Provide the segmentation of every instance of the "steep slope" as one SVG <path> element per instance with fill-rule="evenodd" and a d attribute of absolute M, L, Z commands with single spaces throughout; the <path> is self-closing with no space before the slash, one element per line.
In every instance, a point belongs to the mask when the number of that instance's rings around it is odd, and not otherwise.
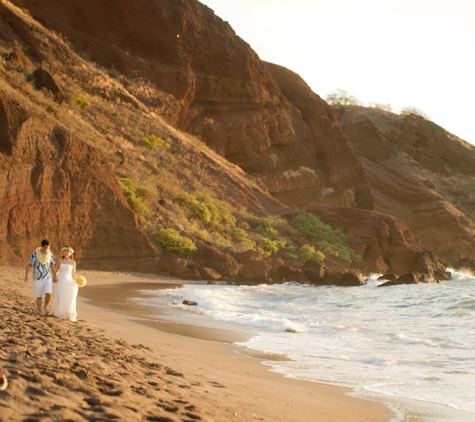
<path fill-rule="evenodd" d="M 51 238 L 56 252 L 60 246 L 73 244 L 83 268 L 150 271 L 158 265 L 158 249 L 152 245 L 140 228 L 136 215 L 129 207 L 113 171 L 99 151 L 35 111 L 19 106 L 13 95 L 0 91 L 0 223 L 0 265 L 12 266 L 26 264 L 25 254 L 31 253 L 43 238 Z"/>
<path fill-rule="evenodd" d="M 257 214 L 264 214 L 282 211 L 286 207 L 268 195 L 260 184 L 210 150 L 198 140 L 176 130 L 165 123 L 133 94 L 135 89 L 147 90 L 148 84 L 129 80 L 113 72 L 115 79 L 103 70 L 79 57 L 62 38 L 48 31 L 32 19 L 28 13 L 2 1 L 0 8 L 0 196 L 0 265 L 24 265 L 31 252 L 45 236 L 51 240 L 56 252 L 62 244 L 74 244 L 81 268 L 139 271 L 157 271 L 161 250 L 150 242 L 158 227 L 172 227 L 185 232 L 194 230 L 185 214 L 173 202 L 174 196 L 183 191 L 209 192 L 233 207 Z M 146 207 L 134 208 L 136 197 L 126 198 L 118 179 L 126 180 L 146 195 Z M 161 142 L 159 147 L 150 150 L 140 139 L 156 135 Z"/>
<path fill-rule="evenodd" d="M 86 0 L 79 2 L 56 0 L 13 0 L 12 3 L 29 10 L 32 15 L 47 27 L 68 38 L 77 51 L 84 51 L 95 61 L 109 68 L 113 68 L 130 78 L 139 77 L 150 82 L 163 92 L 138 92 L 137 97 L 143 96 L 142 101 L 177 127 L 198 136 L 214 150 L 252 175 L 261 179 L 272 194 L 281 201 L 295 207 L 312 203 L 324 203 L 372 208 L 371 196 L 360 163 L 355 158 L 339 128 L 333 110 L 324 102 L 296 75 L 286 70 L 262 62 L 246 43 L 237 36 L 229 25 L 196 0 L 121 0 L 113 4 L 106 0 Z"/>
<path fill-rule="evenodd" d="M 475 147 L 449 133 L 435 124 L 417 115 L 400 116 L 383 110 L 360 107 L 338 107 L 340 124 L 362 164 L 369 182 L 376 210 L 396 216 L 406 223 L 424 248 L 433 251 L 453 264 L 465 256 L 473 256 L 475 252 Z"/>

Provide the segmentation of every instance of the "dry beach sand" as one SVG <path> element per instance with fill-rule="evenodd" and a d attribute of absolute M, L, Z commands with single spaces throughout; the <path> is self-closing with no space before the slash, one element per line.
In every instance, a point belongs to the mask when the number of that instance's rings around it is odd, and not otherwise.
<path fill-rule="evenodd" d="M 204 330 L 197 338 L 178 334 L 183 327 L 168 324 L 166 331 L 136 323 L 120 309 L 113 311 L 90 304 L 100 305 L 101 296 L 91 302 L 85 298 L 88 287 L 99 296 L 110 294 L 120 295 L 138 283 L 177 283 L 181 282 L 149 275 L 85 271 L 80 273 L 88 278 L 88 285 L 80 290 L 78 304 L 78 323 L 36 315 L 32 283 L 26 286 L 23 282 L 24 270 L 16 268 L 0 268 L 0 373 L 7 375 L 8 387 L 0 393 L 0 421 L 197 421 L 336 421 L 388 421 L 392 416 L 392 412 L 380 403 L 358 399 L 345 395 L 346 389 L 328 385 L 290 379 L 269 371 L 258 358 L 236 353 L 236 346 L 217 340 Z M 220 337 L 226 341 L 226 335 L 221 332 Z"/>

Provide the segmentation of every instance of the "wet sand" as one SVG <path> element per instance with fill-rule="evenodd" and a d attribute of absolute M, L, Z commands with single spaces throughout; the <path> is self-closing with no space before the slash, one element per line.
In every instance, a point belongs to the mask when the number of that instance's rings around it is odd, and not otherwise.
<path fill-rule="evenodd" d="M 32 283 L 24 286 L 24 269 L 0 268 L 0 292 L 2 296 L 0 335 L 0 372 L 6 375 L 9 384 L 6 390 L 0 392 L 0 421 L 120 420 L 135 421 L 189 421 L 198 420 L 221 421 L 346 421 L 389 421 L 394 414 L 381 403 L 346 396 L 347 389 L 318 383 L 289 379 L 270 371 L 258 358 L 243 354 L 230 342 L 250 334 L 238 330 L 204 329 L 163 321 L 160 327 L 143 320 L 143 316 L 121 300 L 131 288 L 136 289 L 145 283 L 180 284 L 180 280 L 161 278 L 152 275 L 89 271 L 79 272 L 88 278 L 88 285 L 79 291 L 77 323 L 36 315 Z M 93 297 L 86 293 L 89 287 Z"/>

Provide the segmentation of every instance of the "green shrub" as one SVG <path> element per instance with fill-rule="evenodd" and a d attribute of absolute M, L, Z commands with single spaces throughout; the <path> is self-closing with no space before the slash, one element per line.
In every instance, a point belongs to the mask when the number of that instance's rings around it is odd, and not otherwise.
<path fill-rule="evenodd" d="M 206 204 L 198 202 L 191 208 L 191 210 L 195 215 L 198 219 L 205 223 L 209 223 L 212 219 L 212 215 Z"/>
<path fill-rule="evenodd" d="M 182 192 L 175 197 L 174 200 L 177 203 L 183 208 L 190 210 L 197 202 L 196 197 L 186 192 Z"/>
<path fill-rule="evenodd" d="M 279 228 L 287 223 L 283 220 L 274 216 L 260 217 L 238 212 L 239 221 L 238 228 L 231 231 L 231 235 L 235 243 L 239 245 L 239 237 L 244 238 L 244 232 L 248 238 L 246 246 L 250 249 L 256 250 L 266 257 L 277 254 L 280 249 L 286 248 L 292 243 L 289 239 L 281 235 Z M 235 226 L 236 220 L 234 217 L 233 223 Z"/>
<path fill-rule="evenodd" d="M 211 214 L 211 221 L 226 225 L 230 224 L 234 226 L 236 222 L 236 219 L 229 209 L 228 205 L 224 203 L 214 199 L 208 194 L 197 192 L 196 197 L 198 201 L 206 205 Z"/>
<path fill-rule="evenodd" d="M 264 218 L 256 217 L 252 218 L 249 223 L 253 232 L 257 233 L 263 237 L 273 241 L 281 248 L 283 248 L 287 245 L 291 243 L 288 238 L 281 235 L 279 228 L 285 225 L 285 221 L 279 218 L 273 216 L 269 216 Z"/>
<path fill-rule="evenodd" d="M 174 201 L 179 204 L 182 208 L 186 209 L 192 213 L 196 218 L 205 223 L 210 223 L 213 228 L 219 231 L 225 230 L 222 225 L 234 226 L 236 221 L 226 204 L 220 202 L 215 200 L 206 194 L 198 193 L 196 195 L 190 194 L 186 192 L 182 192 L 174 198 Z"/>
<path fill-rule="evenodd" d="M 149 208 L 144 200 L 147 196 L 151 195 L 151 190 L 147 188 L 136 188 L 135 184 L 132 180 L 125 178 L 121 178 L 119 181 L 123 189 L 124 194 L 128 202 L 131 207 L 141 218 L 144 223 L 151 213 Z"/>
<path fill-rule="evenodd" d="M 234 228 L 231 232 L 231 237 L 233 241 L 237 246 L 235 248 L 236 251 L 241 252 L 248 250 L 256 250 L 256 244 L 253 240 L 249 239 L 248 234 L 244 229 L 240 228 Z"/>
<path fill-rule="evenodd" d="M 238 225 L 239 228 L 245 230 L 245 231 L 249 231 L 251 229 L 250 225 L 246 222 L 242 221 L 244 222 L 240 222 Z"/>
<path fill-rule="evenodd" d="M 262 237 L 260 242 L 257 245 L 257 251 L 260 253 L 265 257 L 269 257 L 269 256 L 277 254 L 277 253 L 282 246 L 276 241 L 274 241 L 265 237 Z"/>
<path fill-rule="evenodd" d="M 193 195 L 186 192 L 182 192 L 173 199 L 183 208 L 191 212 L 194 216 L 204 223 L 208 223 L 211 221 L 212 215 L 208 208 L 205 204 L 201 202 Z"/>
<path fill-rule="evenodd" d="M 289 246 L 285 249 L 284 253 L 285 257 L 292 259 L 298 259 L 298 251 L 296 247 L 294 246 Z"/>
<path fill-rule="evenodd" d="M 210 234 L 210 239 L 212 243 L 216 246 L 220 248 L 230 248 L 232 245 L 230 241 L 225 237 L 219 233 L 215 232 L 214 232 Z"/>
<path fill-rule="evenodd" d="M 170 148 L 170 144 L 161 138 L 154 135 L 149 136 L 151 137 L 144 137 L 141 139 L 141 143 L 148 147 L 148 148 L 153 149 L 157 147 L 162 148 L 166 148 L 166 149 Z"/>
<path fill-rule="evenodd" d="M 86 109 L 90 106 L 89 102 L 83 97 L 81 92 L 80 91 L 77 95 L 76 101 L 79 107 L 85 110 Z"/>
<path fill-rule="evenodd" d="M 320 262 L 321 262 L 325 259 L 325 255 L 319 251 L 316 251 L 314 247 L 310 245 L 307 244 L 302 246 L 299 250 L 297 254 L 297 258 L 302 262 L 305 262 L 309 260 L 314 260 Z"/>
<path fill-rule="evenodd" d="M 153 239 L 156 244 L 160 246 L 167 251 L 176 253 L 183 256 L 190 256 L 197 252 L 197 248 L 195 244 L 192 240 L 187 237 L 180 235 L 179 232 L 173 229 L 160 229 L 155 235 L 154 239 Z"/>
<path fill-rule="evenodd" d="M 339 230 L 334 230 L 328 225 L 324 223 L 317 217 L 310 213 L 298 213 L 293 219 L 292 226 L 308 239 L 316 244 L 319 249 L 326 255 L 330 255 L 340 259 L 348 265 L 354 262 L 359 262 L 361 258 L 348 244 L 349 237 Z"/>
<path fill-rule="evenodd" d="M 246 231 L 242 229 L 238 228 L 234 228 L 231 232 L 231 236 L 234 242 L 238 244 L 243 243 L 247 240 L 248 240 L 248 235 Z"/>

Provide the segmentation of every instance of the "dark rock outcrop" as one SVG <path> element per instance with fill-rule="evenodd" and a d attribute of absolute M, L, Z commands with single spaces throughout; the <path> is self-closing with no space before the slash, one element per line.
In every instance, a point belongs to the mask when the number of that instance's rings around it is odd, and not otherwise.
<path fill-rule="evenodd" d="M 276 281 L 282 281 L 286 280 L 289 276 L 297 270 L 298 269 L 287 265 L 281 265 L 272 273 L 273 277 Z"/>
<path fill-rule="evenodd" d="M 301 284 L 305 284 L 309 283 L 309 279 L 306 273 L 300 269 L 295 269 L 289 273 L 283 280 L 285 282 L 296 282 Z"/>
<path fill-rule="evenodd" d="M 366 279 L 358 272 L 350 271 L 341 275 L 340 279 L 339 280 L 336 284 L 340 286 L 358 286 L 365 285 L 366 283 Z"/>
<path fill-rule="evenodd" d="M 392 281 L 397 279 L 399 277 L 393 273 L 387 273 L 378 277 L 378 280 L 383 280 Z"/>
<path fill-rule="evenodd" d="M 36 86 L 40 89 L 44 88 L 52 93 L 56 101 L 61 104 L 65 99 L 65 95 L 61 88 L 58 85 L 51 73 L 46 70 L 42 68 L 39 68 L 33 72 L 33 78 L 34 76 Z"/>
<path fill-rule="evenodd" d="M 159 265 L 159 270 L 171 274 L 180 268 L 186 268 L 188 264 L 188 260 L 187 260 L 169 252 L 163 252 Z"/>
<path fill-rule="evenodd" d="M 475 259 L 471 258 L 465 257 L 453 265 L 452 268 L 457 271 L 467 271 L 473 273 L 471 274 L 475 274 Z"/>
<path fill-rule="evenodd" d="M 211 268 L 203 267 L 198 267 L 198 270 L 200 274 L 202 280 L 215 281 L 222 279 L 222 275 L 217 271 Z"/>
<path fill-rule="evenodd" d="M 385 287 L 397 285 L 408 284 L 418 284 L 419 282 L 419 274 L 413 273 L 407 273 L 398 278 L 397 279 L 388 281 L 379 285 L 378 287 Z"/>
<path fill-rule="evenodd" d="M 177 269 L 173 272 L 170 274 L 174 277 L 176 277 L 185 280 L 202 280 L 200 273 L 196 267 L 192 266 L 188 267 L 181 267 Z"/>
<path fill-rule="evenodd" d="M 225 277 L 231 277 L 236 276 L 239 272 L 240 266 L 231 254 L 221 251 L 212 246 L 204 244 L 199 244 L 199 252 L 195 260 L 200 266 L 211 268 L 217 271 Z"/>
<path fill-rule="evenodd" d="M 328 271 L 324 264 L 318 262 L 313 260 L 308 260 L 304 265 L 302 269 L 307 275 L 308 278 L 311 284 L 325 284 L 324 280 L 326 271 Z"/>
<path fill-rule="evenodd" d="M 429 274 L 425 273 L 412 272 L 403 275 L 396 279 L 388 281 L 379 285 L 378 287 L 384 287 L 398 285 L 408 284 L 429 283 L 438 283 L 439 281 Z"/>
<path fill-rule="evenodd" d="M 425 274 L 432 278 L 440 281 L 443 280 L 451 280 L 451 273 L 447 271 L 448 264 L 439 258 L 432 252 L 428 251 L 425 251 L 421 253 L 419 258 L 415 264 L 414 269 L 417 272 L 421 274 Z"/>
<path fill-rule="evenodd" d="M 238 275 L 243 278 L 242 279 L 256 282 L 265 283 L 270 282 L 269 275 L 269 268 L 268 264 L 262 261 L 252 261 L 242 265 Z"/>

